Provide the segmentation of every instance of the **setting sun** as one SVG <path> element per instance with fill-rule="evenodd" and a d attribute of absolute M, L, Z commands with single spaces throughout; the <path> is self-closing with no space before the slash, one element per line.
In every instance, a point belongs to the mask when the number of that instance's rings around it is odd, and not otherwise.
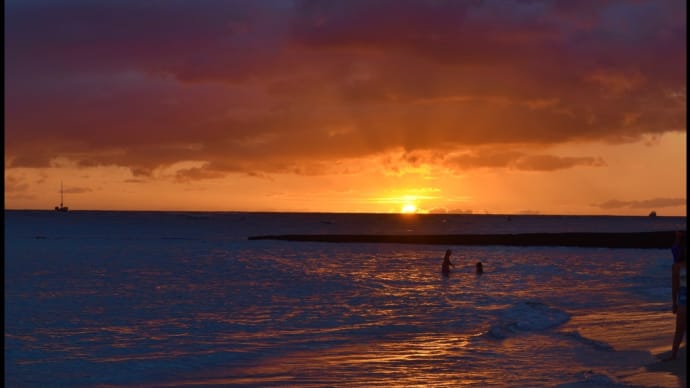
<path fill-rule="evenodd" d="M 413 204 L 406 204 L 402 207 L 401 211 L 402 213 L 407 214 L 412 214 L 417 212 L 417 207 Z"/>

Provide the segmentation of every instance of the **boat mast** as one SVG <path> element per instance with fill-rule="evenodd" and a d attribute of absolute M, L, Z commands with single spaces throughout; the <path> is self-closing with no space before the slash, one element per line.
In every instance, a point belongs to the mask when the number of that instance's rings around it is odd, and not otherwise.
<path fill-rule="evenodd" d="M 61 180 L 61 200 L 60 207 L 63 208 L 63 183 Z"/>

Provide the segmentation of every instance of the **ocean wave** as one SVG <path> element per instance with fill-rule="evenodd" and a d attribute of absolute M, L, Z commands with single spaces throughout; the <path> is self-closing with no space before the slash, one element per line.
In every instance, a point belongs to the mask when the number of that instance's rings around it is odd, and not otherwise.
<path fill-rule="evenodd" d="M 617 381 L 613 378 L 605 374 L 599 373 L 590 370 L 588 371 L 580 372 L 575 375 L 576 381 L 568 382 L 554 386 L 557 388 L 615 388 L 623 388 L 627 387 L 630 388 L 634 387 Z"/>
<path fill-rule="evenodd" d="M 598 350 L 608 351 L 612 351 L 614 350 L 613 346 L 612 346 L 607 343 L 590 339 L 582 336 L 579 332 L 575 331 L 571 332 L 562 333 L 568 338 L 573 339 L 579 342 L 592 347 Z"/>
<path fill-rule="evenodd" d="M 522 332 L 531 332 L 547 330 L 561 325 L 570 319 L 570 315 L 565 311 L 552 307 L 540 302 L 524 301 L 516 304 L 504 310 L 499 313 L 499 322 L 491 326 L 487 334 L 491 337 L 497 339 L 504 339 Z"/>

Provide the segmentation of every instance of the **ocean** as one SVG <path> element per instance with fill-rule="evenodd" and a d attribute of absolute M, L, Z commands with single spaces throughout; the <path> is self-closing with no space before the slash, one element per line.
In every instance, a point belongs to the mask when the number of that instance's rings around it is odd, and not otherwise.
<path fill-rule="evenodd" d="M 670 301 L 672 256 L 669 249 L 625 249 L 558 247 L 468 246 L 373 243 L 332 243 L 249 240 L 249 236 L 281 234 L 470 234 L 584 232 L 635 232 L 686 229 L 686 217 L 658 217 L 450 215 L 200 212 L 5 211 L 5 385 L 9 387 L 382 387 L 678 387 L 682 382 L 677 374 L 648 368 L 670 349 L 675 324 Z M 451 248 L 454 267 L 447 278 L 439 271 L 445 250 Z M 483 262 L 484 273 L 476 276 L 474 269 L 477 261 Z"/>

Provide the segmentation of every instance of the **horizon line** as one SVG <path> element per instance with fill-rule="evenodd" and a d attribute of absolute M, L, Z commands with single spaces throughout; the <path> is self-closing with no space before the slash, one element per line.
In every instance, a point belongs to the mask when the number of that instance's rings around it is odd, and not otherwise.
<path fill-rule="evenodd" d="M 162 213 L 166 212 L 173 213 L 274 213 L 297 214 L 331 214 L 374 215 L 397 215 L 409 217 L 430 215 L 434 216 L 441 215 L 463 215 L 486 216 L 557 216 L 580 217 L 647 217 L 654 218 L 648 215 L 594 214 L 569 214 L 530 212 L 520 213 L 502 213 L 480 212 L 452 212 L 445 213 L 441 212 L 415 213 L 385 212 L 359 211 L 310 211 L 280 210 L 202 210 L 142 209 L 75 209 L 68 212 L 153 212 Z M 55 212 L 55 209 L 35 209 L 5 208 L 4 211 L 18 211 Z M 683 217 L 687 218 L 687 214 L 683 215 L 660 215 L 657 213 L 656 217 Z"/>

